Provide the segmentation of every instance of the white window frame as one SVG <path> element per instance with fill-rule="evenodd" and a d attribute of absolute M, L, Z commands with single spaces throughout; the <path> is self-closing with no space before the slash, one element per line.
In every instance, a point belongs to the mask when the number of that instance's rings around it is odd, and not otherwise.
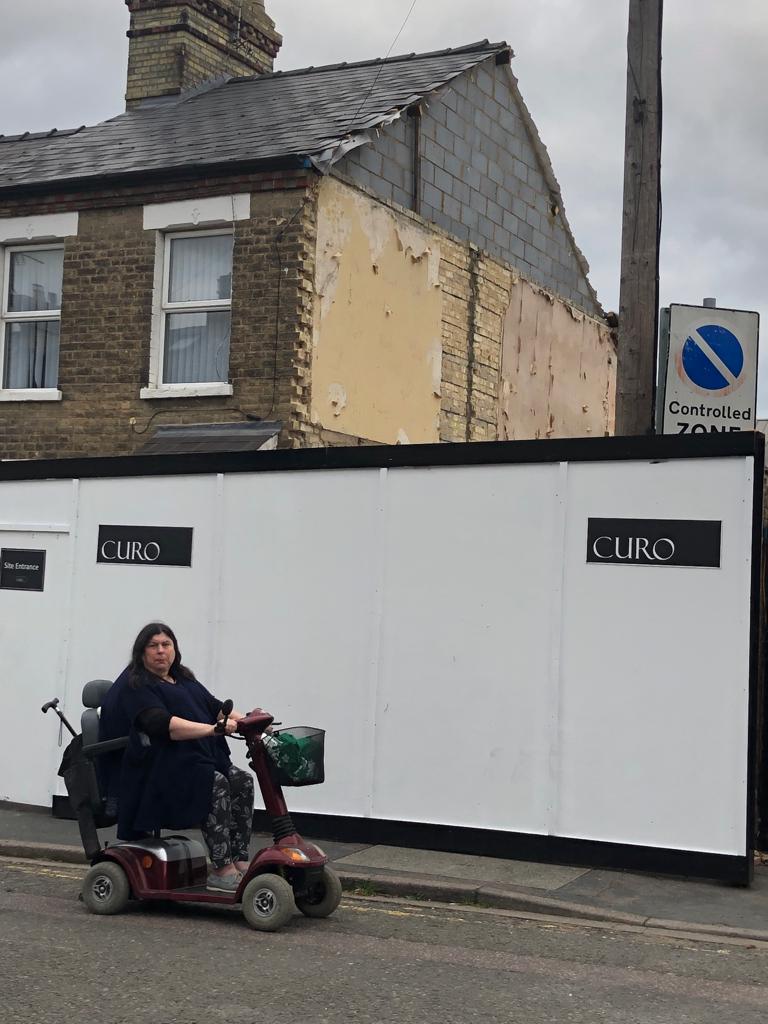
<path fill-rule="evenodd" d="M 209 382 L 163 383 L 163 365 L 167 316 L 175 312 L 204 312 L 229 311 L 231 316 L 232 302 L 232 290 L 229 299 L 180 302 L 168 301 L 170 278 L 171 247 L 174 240 L 181 238 L 224 236 L 234 237 L 233 226 L 191 230 L 158 231 L 156 246 L 155 283 L 150 350 L 149 385 L 140 389 L 140 399 L 226 396 L 234 394 L 231 382 Z"/>
<path fill-rule="evenodd" d="M 59 241 L 41 242 L 3 245 L 0 249 L 2 256 L 0 263 L 0 401 L 59 401 L 63 397 L 60 388 L 4 388 L 5 367 L 6 328 L 8 324 L 23 322 L 37 322 L 55 320 L 61 322 L 61 308 L 54 310 L 19 312 L 9 312 L 10 269 L 12 254 L 19 252 L 65 250 L 64 243 Z"/>

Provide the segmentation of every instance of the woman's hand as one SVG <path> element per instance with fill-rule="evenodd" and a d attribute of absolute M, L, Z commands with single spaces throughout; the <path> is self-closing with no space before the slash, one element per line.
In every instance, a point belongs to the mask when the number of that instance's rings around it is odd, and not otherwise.
<path fill-rule="evenodd" d="M 232 734 L 237 731 L 239 720 L 233 716 L 227 718 L 225 726 L 225 732 L 228 736 Z"/>

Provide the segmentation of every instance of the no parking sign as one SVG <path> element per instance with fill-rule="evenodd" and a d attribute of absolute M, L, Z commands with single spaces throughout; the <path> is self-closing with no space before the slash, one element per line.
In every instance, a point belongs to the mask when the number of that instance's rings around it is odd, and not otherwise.
<path fill-rule="evenodd" d="M 677 434 L 744 431 L 755 429 L 759 315 L 753 312 L 675 304 L 669 308 L 669 344 L 666 356 L 666 374 L 662 365 L 664 388 L 661 432 Z"/>

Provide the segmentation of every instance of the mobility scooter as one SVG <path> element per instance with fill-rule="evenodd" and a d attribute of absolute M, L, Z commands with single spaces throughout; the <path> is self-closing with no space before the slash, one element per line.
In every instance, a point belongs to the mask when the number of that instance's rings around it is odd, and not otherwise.
<path fill-rule="evenodd" d="M 108 808 L 100 792 L 94 759 L 127 746 L 127 738 L 98 742 L 99 708 L 111 682 L 95 679 L 84 686 L 80 737 L 58 708 L 58 698 L 43 705 L 42 712 L 53 709 L 74 738 L 65 752 L 60 772 L 78 821 L 85 854 L 92 865 L 83 882 L 82 899 L 90 913 L 115 914 L 123 910 L 130 899 L 202 903 L 229 906 L 239 904 L 250 927 L 271 933 L 286 924 L 298 908 L 306 917 L 319 918 L 330 916 L 341 900 L 341 884 L 322 850 L 299 835 L 289 815 L 281 785 L 304 785 L 323 782 L 323 731 L 302 728 L 267 731 L 275 719 L 259 708 L 240 721 L 238 731 L 247 744 L 250 768 L 255 772 L 273 831 L 273 843 L 255 854 L 235 893 L 214 892 L 206 889 L 207 867 L 206 850 L 200 842 L 183 836 L 153 837 L 101 845 L 97 830 L 116 823 L 116 808 Z M 294 758 L 281 759 L 273 754 L 285 742 Z"/>

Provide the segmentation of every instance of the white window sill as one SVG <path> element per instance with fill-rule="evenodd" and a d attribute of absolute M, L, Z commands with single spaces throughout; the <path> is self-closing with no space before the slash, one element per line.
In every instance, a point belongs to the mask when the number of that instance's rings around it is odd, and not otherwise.
<path fill-rule="evenodd" d="M 233 385 L 226 383 L 197 383 L 195 384 L 183 384 L 161 385 L 154 387 L 144 387 L 140 389 L 140 399 L 157 399 L 203 397 L 229 396 L 233 395 Z"/>
<path fill-rule="evenodd" d="M 54 388 L 33 388 L 29 389 L 0 389 L 0 402 L 44 401 L 60 401 L 62 398 L 62 392 Z"/>

